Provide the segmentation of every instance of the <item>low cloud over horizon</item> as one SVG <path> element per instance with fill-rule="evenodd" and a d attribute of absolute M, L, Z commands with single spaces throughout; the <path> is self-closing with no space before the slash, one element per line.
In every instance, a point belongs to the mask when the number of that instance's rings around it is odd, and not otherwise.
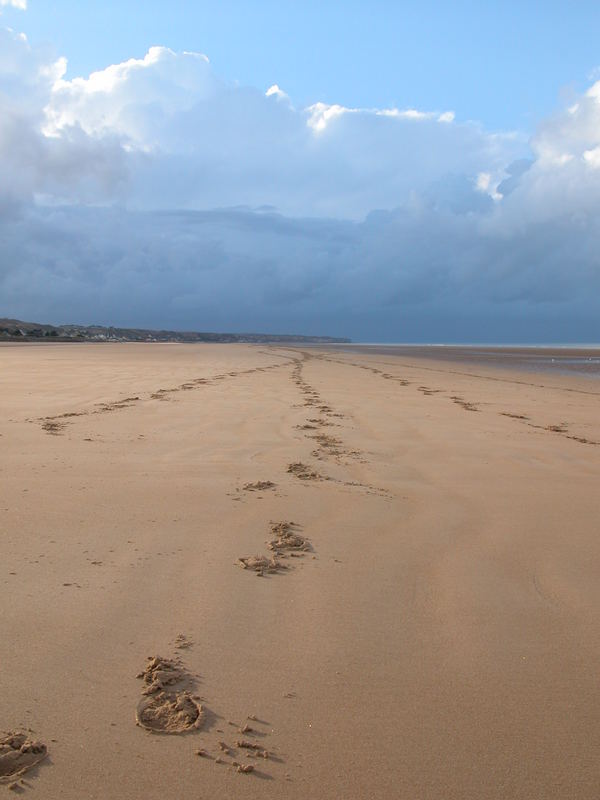
<path fill-rule="evenodd" d="M 256 331 L 346 335 L 356 339 L 410 341 L 590 341 L 599 339 L 600 285 L 600 81 L 542 123 L 533 133 L 488 131 L 479 123 L 456 120 L 450 109 L 352 109 L 317 102 L 301 109 L 276 85 L 261 90 L 226 82 L 215 75 L 207 56 L 154 47 L 143 57 L 112 66 L 84 78 L 66 79 L 66 60 L 30 46 L 25 36 L 3 28 L 0 39 L 0 315 L 49 322 L 77 322 L 203 330 Z"/>

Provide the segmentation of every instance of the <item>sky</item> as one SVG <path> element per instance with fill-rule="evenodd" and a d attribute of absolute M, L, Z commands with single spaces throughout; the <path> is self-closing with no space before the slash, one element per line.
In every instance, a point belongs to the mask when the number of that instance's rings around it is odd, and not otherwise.
<path fill-rule="evenodd" d="M 600 86 L 599 7 L 598 3 L 351 2 L 144 2 L 99 2 L 0 0 L 0 315 L 46 322 L 77 322 L 203 330 L 285 332 L 340 335 L 363 341 L 507 342 L 588 342 L 600 340 Z"/>

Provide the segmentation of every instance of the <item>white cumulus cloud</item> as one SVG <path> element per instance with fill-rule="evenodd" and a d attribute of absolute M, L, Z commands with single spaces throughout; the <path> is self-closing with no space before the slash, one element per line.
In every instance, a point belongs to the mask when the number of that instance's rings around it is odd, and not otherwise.
<path fill-rule="evenodd" d="M 66 63 L 30 46 L 25 37 L 0 29 L 0 314 L 58 321 L 77 319 L 152 326 L 326 332 L 376 339 L 527 339 L 596 338 L 600 304 L 600 82 L 594 84 L 572 104 L 545 120 L 532 135 L 492 132 L 443 110 L 352 108 L 319 102 L 299 109 L 277 84 L 265 90 L 226 82 L 215 74 L 206 56 L 153 47 L 143 56 L 67 81 Z"/>
<path fill-rule="evenodd" d="M 304 109 L 296 109 L 282 89 L 275 84 L 264 91 L 225 82 L 215 75 L 206 56 L 192 53 L 179 54 L 162 47 L 152 47 L 146 55 L 73 80 L 56 79 L 46 109 L 45 133 L 56 136 L 78 128 L 94 139 L 115 135 L 130 152 L 149 156 L 139 163 L 129 200 L 144 207 L 155 207 L 156 200 L 176 207 L 197 208 L 240 205 L 256 206 L 271 205 L 288 214 L 345 216 L 358 219 L 377 207 L 392 208 L 448 172 L 498 171 L 521 152 L 524 143 L 490 136 L 476 124 L 457 125 L 448 113 L 426 112 L 413 109 L 363 109 L 316 103 Z"/>

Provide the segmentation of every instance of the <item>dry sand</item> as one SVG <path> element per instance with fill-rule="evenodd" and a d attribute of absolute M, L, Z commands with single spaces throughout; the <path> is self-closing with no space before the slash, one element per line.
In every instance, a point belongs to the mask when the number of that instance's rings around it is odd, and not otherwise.
<path fill-rule="evenodd" d="M 242 345 L 149 345 L 0 346 L 1 401 L 0 562 L 0 774 L 34 765 L 12 787 L 45 800 L 204 798 L 405 798 L 409 800 L 597 799 L 600 795 L 599 607 L 600 598 L 600 384 L 571 377 L 517 373 L 381 354 Z M 239 569 L 257 559 L 278 569 Z"/>

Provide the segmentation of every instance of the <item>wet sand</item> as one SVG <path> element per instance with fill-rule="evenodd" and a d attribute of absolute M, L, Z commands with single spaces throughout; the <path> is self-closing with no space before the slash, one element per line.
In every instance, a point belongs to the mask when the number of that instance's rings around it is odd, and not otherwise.
<path fill-rule="evenodd" d="M 575 377 L 600 378 L 600 346 L 576 347 L 529 346 L 525 347 L 457 345 L 403 345 L 351 344 L 328 346 L 331 351 L 345 353 L 354 352 L 364 354 L 377 355 L 452 363 L 462 367 L 470 366 L 497 369 L 547 373 L 557 375 L 563 374 Z"/>
<path fill-rule="evenodd" d="M 2 382 L 0 514 L 0 616 L 0 730 L 25 733 L 36 746 L 17 756 L 13 739 L 0 740 L 0 781 L 46 800 L 157 798 L 381 798 L 481 800 L 594 800 L 600 795 L 598 670 L 599 637 L 600 386 L 585 378 L 458 365 L 449 361 L 350 351 L 232 345 L 80 345 L 0 348 Z M 27 769 L 19 778 L 9 775 L 13 761 Z"/>

